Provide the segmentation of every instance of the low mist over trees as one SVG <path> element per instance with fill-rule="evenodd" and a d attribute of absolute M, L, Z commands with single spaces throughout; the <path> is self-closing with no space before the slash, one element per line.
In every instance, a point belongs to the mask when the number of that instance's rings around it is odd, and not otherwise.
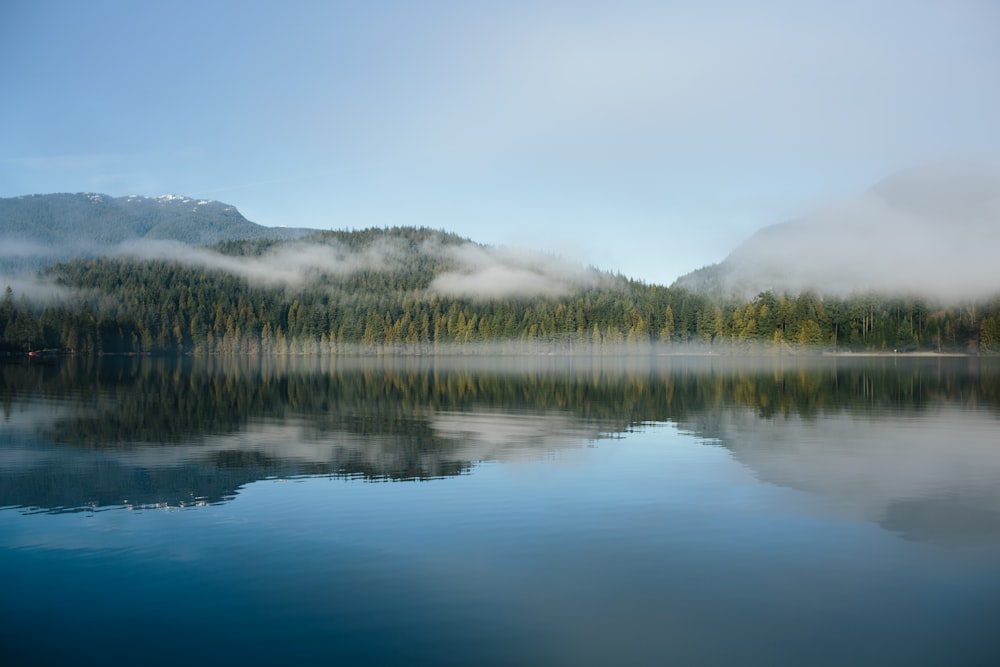
<path fill-rule="evenodd" d="M 327 354 L 361 350 L 431 351 L 438 345 L 504 342 L 543 343 L 556 352 L 670 344 L 686 350 L 701 346 L 763 352 L 813 346 L 830 350 L 1000 352 L 1000 298 L 948 302 L 865 293 L 841 296 L 763 292 L 751 298 L 707 294 L 680 287 L 650 285 L 545 256 L 496 250 L 448 234 L 427 229 L 397 228 L 341 232 L 319 232 L 294 242 L 269 239 L 226 241 L 207 248 L 158 243 L 136 246 L 115 256 L 75 259 L 48 267 L 38 276 L 31 299 L 9 286 L 0 297 L 0 348 L 9 352 L 53 347 L 79 353 L 246 354 Z M 39 296 L 45 286 L 52 296 Z"/>
<path fill-rule="evenodd" d="M 791 221 L 764 227 L 738 246 L 724 261 L 679 278 L 678 285 L 718 295 L 731 295 L 747 299 L 765 290 L 795 294 L 808 289 L 822 290 L 824 294 L 848 295 L 874 290 L 895 294 L 916 294 L 947 303 L 968 300 L 990 300 L 999 288 L 996 249 L 1000 244 L 1000 166 L 974 163 L 944 163 L 905 170 L 890 176 L 863 193 L 826 204 Z"/>

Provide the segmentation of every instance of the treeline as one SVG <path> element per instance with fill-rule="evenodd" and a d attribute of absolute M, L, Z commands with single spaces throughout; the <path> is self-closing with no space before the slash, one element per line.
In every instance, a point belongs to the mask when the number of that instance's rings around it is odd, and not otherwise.
<path fill-rule="evenodd" d="M 253 423 L 270 423 L 294 417 L 308 422 L 313 433 L 346 433 L 395 440 L 401 448 L 421 441 L 420 451 L 453 446 L 436 435 L 430 423 L 435 415 L 484 411 L 511 414 L 572 416 L 600 432 L 617 433 L 650 422 L 684 422 L 724 408 L 748 408 L 761 417 L 798 415 L 809 419 L 817 414 L 917 413 L 944 402 L 1000 410 L 1000 374 L 996 373 L 998 360 L 936 359 L 864 359 L 812 365 L 807 361 L 772 358 L 769 363 L 742 363 L 744 359 L 663 358 L 657 363 L 632 366 L 600 357 L 568 360 L 567 364 L 499 364 L 492 366 L 478 358 L 437 365 L 394 363 L 398 358 L 326 358 L 315 364 L 293 357 L 254 358 L 229 356 L 196 358 L 79 357 L 38 371 L 23 365 L 0 365 L 0 410 L 9 411 L 29 396 L 71 396 L 39 435 L 49 442 L 87 449 L 133 449 L 137 443 L 189 443 L 208 436 L 237 433 Z"/>
<path fill-rule="evenodd" d="M 813 346 L 830 350 L 1000 352 L 1000 300 L 947 306 L 918 299 L 863 294 L 846 297 L 762 293 L 750 300 L 716 299 L 688 290 L 620 279 L 562 297 L 477 300 L 443 295 L 428 289 L 435 274 L 451 268 L 445 258 L 416 253 L 403 269 L 357 271 L 345 276 L 319 276 L 303 287 L 264 286 L 225 272 L 193 267 L 176 262 L 110 258 L 76 260 L 47 268 L 46 278 L 70 294 L 40 306 L 6 289 L 0 299 L 0 350 L 13 351 L 53 348 L 84 354 L 119 353 L 150 354 L 327 354 L 359 349 L 405 348 L 424 351 L 443 344 L 496 342 L 543 343 L 564 350 L 654 344 L 729 346 L 756 352 Z M 232 256 L 261 254 L 273 241 L 223 243 L 219 248 Z M 423 240 L 412 233 L 409 241 L 416 249 Z"/>

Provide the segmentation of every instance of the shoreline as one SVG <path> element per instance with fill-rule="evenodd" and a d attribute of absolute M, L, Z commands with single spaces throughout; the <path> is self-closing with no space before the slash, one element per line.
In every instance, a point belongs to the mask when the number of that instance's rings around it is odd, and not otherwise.
<path fill-rule="evenodd" d="M 883 358 L 979 358 L 983 355 L 975 353 L 959 352 L 941 352 L 925 351 L 903 352 L 875 352 L 830 351 L 821 353 L 824 357 L 860 357 Z"/>

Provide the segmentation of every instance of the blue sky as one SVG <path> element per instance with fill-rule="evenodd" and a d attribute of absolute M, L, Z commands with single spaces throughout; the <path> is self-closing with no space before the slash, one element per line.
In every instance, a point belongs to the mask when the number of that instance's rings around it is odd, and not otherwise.
<path fill-rule="evenodd" d="M 228 201 L 256 223 L 322 228 L 421 225 L 450 230 L 477 241 L 550 251 L 651 282 L 667 283 L 695 268 L 720 260 L 752 231 L 842 195 L 859 192 L 898 169 L 944 158 L 997 158 L 1000 145 L 1000 4 L 991 0 L 824 2 L 389 2 L 166 2 L 5 0 L 0 6 L 0 196 L 53 192 L 100 192 L 114 195 L 175 193 Z"/>

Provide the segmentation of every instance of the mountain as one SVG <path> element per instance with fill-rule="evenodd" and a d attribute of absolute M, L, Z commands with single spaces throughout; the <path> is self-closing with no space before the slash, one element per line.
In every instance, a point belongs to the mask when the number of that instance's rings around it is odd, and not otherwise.
<path fill-rule="evenodd" d="M 312 230 L 264 227 L 248 220 L 234 207 L 218 201 L 194 199 L 178 195 L 113 197 L 94 193 L 64 193 L 0 198 L 0 271 L 32 269 L 51 262 L 71 257 L 98 254 L 125 242 L 144 239 L 169 240 L 198 245 L 230 240 L 279 239 L 299 238 Z"/>
<path fill-rule="evenodd" d="M 59 349 L 84 354 L 302 355 L 402 349 L 421 354 L 454 344 L 526 345 L 541 344 L 546 351 L 644 349 L 652 343 L 681 344 L 689 351 L 715 345 L 781 351 L 797 345 L 803 349 L 1000 352 L 1000 276 L 994 267 L 995 248 L 1000 247 L 1000 187 L 977 171 L 974 178 L 915 171 L 888 179 L 863 195 L 802 219 L 762 229 L 721 263 L 682 278 L 677 286 L 649 285 L 541 253 L 482 245 L 439 230 L 406 227 L 344 231 L 275 230 L 254 225 L 226 204 L 176 197 L 115 199 L 99 195 L 52 195 L 5 200 L 0 258 L 42 269 L 29 274 L 0 276 L 0 353 L 12 358 L 34 349 Z M 58 252 L 64 261 L 44 266 Z"/>
<path fill-rule="evenodd" d="M 765 291 L 795 294 L 809 289 L 821 294 L 847 294 L 871 291 L 952 300 L 984 297 L 1000 291 L 1000 273 L 996 268 L 996 248 L 1000 246 L 1000 169 L 990 165 L 952 164 L 909 169 L 886 178 L 866 192 L 792 221 L 765 227 L 738 246 L 723 262 L 693 272 L 677 280 L 674 285 L 716 296 L 748 298 Z"/>

